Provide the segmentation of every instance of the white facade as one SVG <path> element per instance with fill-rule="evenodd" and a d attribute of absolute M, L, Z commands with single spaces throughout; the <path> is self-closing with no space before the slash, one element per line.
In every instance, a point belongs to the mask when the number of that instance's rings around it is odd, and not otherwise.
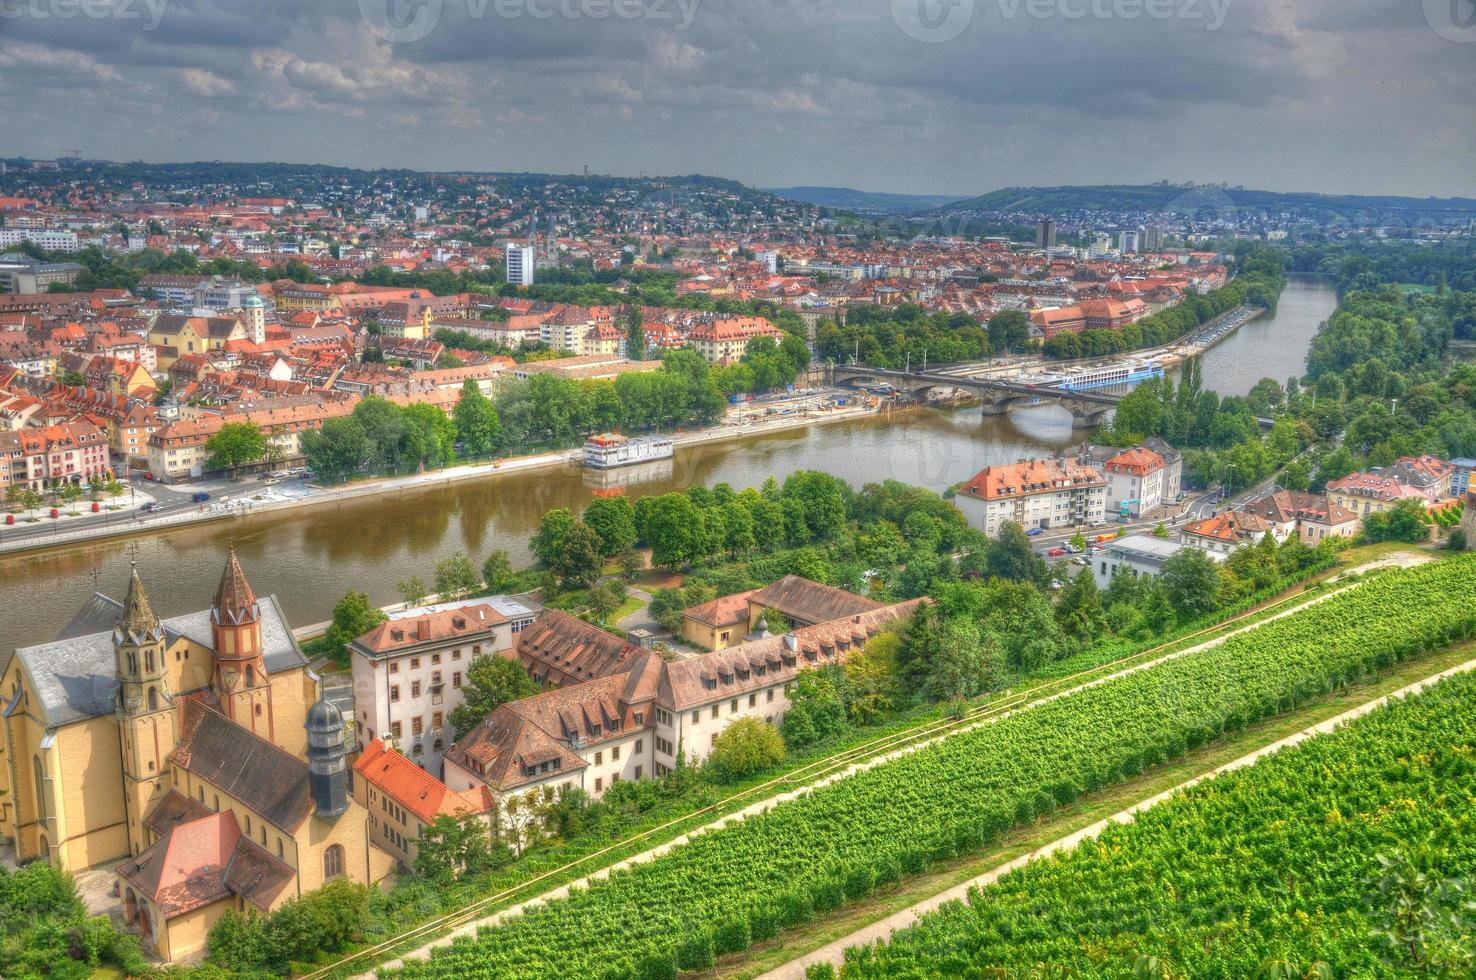
<path fill-rule="evenodd" d="M 27 241 L 46 251 L 53 252 L 76 253 L 80 248 L 75 232 L 20 228 L 0 228 L 0 249 L 11 247 Z"/>
<path fill-rule="evenodd" d="M 536 258 L 536 249 L 531 245 L 508 244 L 505 249 L 506 283 L 522 286 L 534 286 Z"/>
<path fill-rule="evenodd" d="M 1166 560 L 1190 545 L 1149 535 L 1138 534 L 1124 537 L 1108 543 L 1104 548 L 1091 557 L 1091 573 L 1099 589 L 1106 589 L 1111 583 L 1113 576 L 1122 568 L 1136 576 L 1158 577 Z M 1211 554 L 1215 559 L 1224 557 Z"/>

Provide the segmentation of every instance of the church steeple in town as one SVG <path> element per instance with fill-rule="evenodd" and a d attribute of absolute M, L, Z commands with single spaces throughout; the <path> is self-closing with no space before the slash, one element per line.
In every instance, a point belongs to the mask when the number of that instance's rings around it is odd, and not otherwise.
<path fill-rule="evenodd" d="M 270 686 L 264 662 L 260 605 L 231 546 L 211 611 L 211 625 L 215 664 L 212 685 L 222 712 L 228 717 L 265 738 L 272 739 Z"/>
<path fill-rule="evenodd" d="M 118 685 L 115 707 L 121 733 L 120 746 L 125 785 L 126 828 L 133 854 L 149 844 L 142 818 L 167 788 L 162 782 L 166 757 L 175 745 L 174 702 L 169 683 L 165 631 L 148 598 L 135 563 L 121 612 L 114 628 L 115 675 Z"/>

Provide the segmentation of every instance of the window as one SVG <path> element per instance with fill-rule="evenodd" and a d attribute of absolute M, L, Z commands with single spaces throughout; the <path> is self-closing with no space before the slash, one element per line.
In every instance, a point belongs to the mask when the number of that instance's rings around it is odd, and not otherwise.
<path fill-rule="evenodd" d="M 595 765 L 601 765 L 603 762 L 603 752 L 596 752 L 595 754 L 594 761 Z"/>
<path fill-rule="evenodd" d="M 767 691 L 767 695 L 766 700 L 771 703 L 774 699 L 774 691 L 772 688 Z"/>
<path fill-rule="evenodd" d="M 391 703 L 397 703 L 400 699 L 400 689 L 398 685 L 391 685 L 389 695 L 390 693 L 389 699 Z"/>
<path fill-rule="evenodd" d="M 33 759 L 34 775 L 34 784 L 36 800 L 36 808 L 38 820 L 43 821 L 47 819 L 46 803 L 43 789 L 44 781 L 44 770 L 40 757 L 36 755 Z"/>
<path fill-rule="evenodd" d="M 474 645 L 472 648 L 472 652 L 473 656 L 478 656 L 482 653 L 482 649 L 481 645 Z M 457 658 L 459 659 L 460 655 L 459 649 L 456 653 Z"/>
<path fill-rule="evenodd" d="M 671 713 L 662 708 L 658 707 L 655 710 L 655 716 L 658 724 L 667 726 L 671 726 L 673 722 Z M 637 716 L 638 721 L 639 723 L 639 716 Z"/>
<path fill-rule="evenodd" d="M 422 717 L 418 716 L 412 719 L 412 734 L 415 736 L 420 736 L 423 731 L 423 721 Z"/>
<path fill-rule="evenodd" d="M 411 669 L 420 669 L 420 659 L 417 657 L 411 659 L 410 666 Z"/>
<path fill-rule="evenodd" d="M 658 736 L 655 740 L 655 746 L 658 752 L 669 756 L 673 754 L 673 747 L 671 742 Z"/>
<path fill-rule="evenodd" d="M 441 663 L 441 653 L 434 653 L 431 657 L 431 661 L 432 665 L 437 665 Z"/>
<path fill-rule="evenodd" d="M 432 718 L 432 728 L 438 730 L 442 729 L 444 727 L 443 714 L 442 712 L 434 712 Z"/>
<path fill-rule="evenodd" d="M 641 711 L 634 714 L 634 723 L 638 726 L 644 725 L 644 715 Z"/>
<path fill-rule="evenodd" d="M 638 754 L 643 752 L 643 739 L 637 739 L 634 746 L 634 751 Z"/>
<path fill-rule="evenodd" d="M 598 777 L 595 781 L 595 789 L 597 793 L 602 792 L 603 790 L 603 779 Z"/>
<path fill-rule="evenodd" d="M 391 723 L 391 738 L 397 741 L 401 738 L 402 730 L 401 722 L 397 721 Z"/>
<path fill-rule="evenodd" d="M 452 660 L 460 660 L 462 656 L 461 649 L 457 649 L 453 651 Z"/>
<path fill-rule="evenodd" d="M 411 696 L 418 699 L 421 695 L 421 683 L 418 681 L 413 681 L 411 687 Z"/>
<path fill-rule="evenodd" d="M 693 725 L 699 723 L 700 717 L 700 711 L 693 711 L 691 714 L 691 721 Z"/>
<path fill-rule="evenodd" d="M 730 703 L 730 713 L 737 713 L 739 709 L 739 702 L 737 698 L 733 698 Z"/>
<path fill-rule="evenodd" d="M 719 716 L 719 706 L 714 704 L 711 708 L 711 717 L 716 720 Z"/>
<path fill-rule="evenodd" d="M 756 693 L 750 693 L 748 700 L 748 707 L 755 707 L 757 702 L 757 697 Z"/>
<path fill-rule="evenodd" d="M 621 748 L 618 746 L 614 746 L 611 751 L 611 755 L 612 761 L 619 761 L 621 754 Z"/>
<path fill-rule="evenodd" d="M 344 872 L 344 850 L 341 844 L 335 844 L 326 849 L 324 855 L 324 880 L 330 880 L 342 876 Z"/>
<path fill-rule="evenodd" d="M 389 673 L 393 674 L 399 672 L 399 666 L 400 666 L 398 661 L 390 662 L 389 669 Z"/>
<path fill-rule="evenodd" d="M 635 780 L 640 780 L 643 776 L 643 766 L 639 765 L 635 767 L 634 776 Z"/>
<path fill-rule="evenodd" d="M 462 685 L 462 676 L 461 672 L 454 672 L 453 674 L 452 685 L 454 689 L 460 689 Z"/>

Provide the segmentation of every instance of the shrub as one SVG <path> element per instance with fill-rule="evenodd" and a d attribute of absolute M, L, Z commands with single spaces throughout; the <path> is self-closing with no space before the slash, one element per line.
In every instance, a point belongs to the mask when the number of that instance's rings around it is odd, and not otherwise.
<path fill-rule="evenodd" d="M 785 753 L 784 740 L 773 726 L 757 718 L 743 718 L 729 725 L 717 738 L 706 764 L 708 770 L 718 781 L 735 781 L 769 768 L 783 760 Z"/>

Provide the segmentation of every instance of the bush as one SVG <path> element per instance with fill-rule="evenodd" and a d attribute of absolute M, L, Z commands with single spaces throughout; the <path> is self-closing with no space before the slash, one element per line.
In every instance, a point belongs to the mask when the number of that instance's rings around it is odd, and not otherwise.
<path fill-rule="evenodd" d="M 729 725 L 717 738 L 706 764 L 707 769 L 718 781 L 733 781 L 747 777 L 776 765 L 783 760 L 785 753 L 784 740 L 773 726 L 756 718 L 743 718 Z"/>
<path fill-rule="evenodd" d="M 748 916 L 740 915 L 718 926 L 714 939 L 714 949 L 719 954 L 742 952 L 752 943 L 753 937 Z"/>
<path fill-rule="evenodd" d="M 676 964 L 680 970 L 701 970 L 711 968 L 715 962 L 715 953 L 713 936 L 709 931 L 702 930 L 686 938 L 677 949 Z"/>

